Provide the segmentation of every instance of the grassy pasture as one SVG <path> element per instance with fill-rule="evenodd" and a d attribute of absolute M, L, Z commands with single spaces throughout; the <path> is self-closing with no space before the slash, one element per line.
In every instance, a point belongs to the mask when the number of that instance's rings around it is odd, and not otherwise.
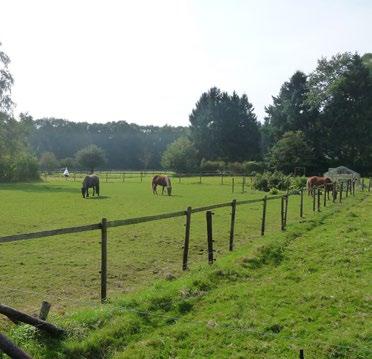
<path fill-rule="evenodd" d="M 225 178 L 222 186 L 219 177 L 203 178 L 203 183 L 199 185 L 199 178 L 182 178 L 181 184 L 176 178 L 173 182 L 173 196 L 153 196 L 150 185 L 151 177 L 147 176 L 140 183 L 138 178 L 127 179 L 125 183 L 119 182 L 106 183 L 102 181 L 100 198 L 81 199 L 80 182 L 50 178 L 49 182 L 14 184 L 2 184 L 0 188 L 1 236 L 86 224 L 97 223 L 104 217 L 110 220 L 144 216 L 185 209 L 189 206 L 196 207 L 229 201 L 234 198 L 238 200 L 245 199 L 262 198 L 264 193 L 248 189 L 247 193 L 241 193 L 241 184 L 236 179 L 235 194 L 231 194 L 231 178 Z M 30 311 L 36 311 L 42 299 L 50 301 L 57 312 L 63 313 L 66 309 L 97 304 L 99 300 L 100 276 L 100 235 L 99 230 L 76 234 L 58 236 L 4 244 L 0 244 L 0 302 Z M 164 278 L 168 272 L 176 276 L 181 275 L 182 250 L 184 235 L 184 217 L 136 225 L 109 229 L 108 264 L 108 296 L 112 298 L 120 294 L 136 291 L 158 278 Z M 260 234 L 262 203 L 237 207 L 235 247 L 259 240 Z M 189 263 L 191 269 L 199 264 L 207 261 L 205 213 L 197 213 L 192 216 Z M 230 208 L 215 209 L 213 228 L 217 261 L 228 252 L 228 244 L 230 220 Z M 280 200 L 268 201 L 266 234 L 280 232 Z M 299 196 L 292 196 L 289 200 L 288 225 L 299 221 Z M 313 216 L 311 199 L 305 196 L 305 217 Z"/>
<path fill-rule="evenodd" d="M 372 354 L 371 335 L 370 299 L 371 287 L 371 249 L 372 225 L 370 218 L 372 207 L 372 197 L 366 193 L 358 193 L 356 197 L 348 198 L 342 205 L 335 203 L 314 216 L 309 216 L 300 223 L 292 223 L 285 232 L 270 231 L 267 236 L 242 242 L 234 253 L 221 257 L 212 267 L 205 263 L 174 281 L 155 281 L 142 290 L 134 291 L 102 305 L 89 309 L 77 310 L 63 316 L 52 314 L 52 321 L 67 329 L 70 335 L 62 340 L 52 340 L 26 326 L 13 326 L 9 333 L 10 337 L 35 358 L 89 358 L 93 359 L 154 358 L 253 358 L 261 359 L 298 358 L 299 349 L 304 348 L 306 359 L 368 359 Z"/>

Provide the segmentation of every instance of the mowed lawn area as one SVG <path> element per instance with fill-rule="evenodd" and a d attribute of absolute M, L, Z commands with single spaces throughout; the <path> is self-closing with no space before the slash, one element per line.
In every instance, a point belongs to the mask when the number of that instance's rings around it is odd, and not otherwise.
<path fill-rule="evenodd" d="M 219 178 L 203 178 L 203 183 L 199 185 L 199 178 L 183 178 L 180 184 L 174 179 L 172 196 L 153 195 L 151 189 L 151 177 L 145 177 L 142 182 L 136 179 L 112 183 L 101 182 L 101 197 L 83 199 L 80 192 L 81 183 L 77 181 L 52 179 L 48 182 L 0 185 L 0 209 L 1 215 L 0 236 L 97 223 L 104 217 L 110 220 L 122 219 L 163 213 L 185 209 L 189 206 L 196 207 L 236 200 L 263 198 L 265 193 L 251 190 L 249 185 L 246 193 L 241 193 L 241 183 L 236 179 L 234 195 L 231 190 L 231 178 L 225 178 L 222 186 Z M 99 303 L 100 285 L 100 231 L 92 231 L 31 240 L 0 244 L 0 302 L 12 306 L 30 311 L 37 311 L 42 299 L 51 302 L 55 311 L 63 313 L 66 309 L 91 305 Z M 112 298 L 118 295 L 143 288 L 157 278 L 163 278 L 169 273 L 175 276 L 181 276 L 185 217 L 181 217 L 136 225 L 108 229 L 108 297 Z M 237 206 L 235 247 L 260 239 L 262 203 Z M 207 260 L 207 249 L 205 213 L 192 214 L 189 264 L 191 271 Z M 223 208 L 214 210 L 213 230 L 216 261 L 228 252 L 231 208 Z M 266 234 L 280 232 L 280 200 L 268 201 Z M 288 225 L 300 221 L 299 212 L 300 196 L 291 196 L 289 200 Z M 314 216 L 311 199 L 305 195 L 305 217 Z"/>

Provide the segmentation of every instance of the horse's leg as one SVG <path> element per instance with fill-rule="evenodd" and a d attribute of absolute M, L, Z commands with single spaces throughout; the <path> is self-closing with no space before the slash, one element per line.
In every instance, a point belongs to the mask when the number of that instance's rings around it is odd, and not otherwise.
<path fill-rule="evenodd" d="M 164 195 L 164 190 L 165 186 L 162 186 L 162 195 Z"/>

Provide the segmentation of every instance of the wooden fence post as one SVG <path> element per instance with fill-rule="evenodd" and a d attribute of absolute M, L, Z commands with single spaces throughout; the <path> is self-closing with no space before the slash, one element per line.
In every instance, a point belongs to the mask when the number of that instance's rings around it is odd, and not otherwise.
<path fill-rule="evenodd" d="M 73 177 L 74 183 L 76 180 L 76 173 L 74 172 Z"/>
<path fill-rule="evenodd" d="M 246 192 L 245 191 L 245 176 L 243 176 L 242 179 L 242 193 Z"/>
<path fill-rule="evenodd" d="M 364 191 L 364 178 L 362 178 L 362 191 Z"/>
<path fill-rule="evenodd" d="M 319 186 L 317 189 L 317 211 L 320 212 L 320 196 L 321 190 Z"/>
<path fill-rule="evenodd" d="M 234 245 L 234 233 L 236 210 L 236 199 L 234 199 L 231 204 L 232 207 L 231 212 L 231 221 L 230 230 L 229 249 L 231 251 L 233 251 Z"/>
<path fill-rule="evenodd" d="M 337 198 L 337 187 L 336 183 L 333 183 L 332 188 L 332 196 L 333 202 L 334 204 Z"/>
<path fill-rule="evenodd" d="M 370 192 L 371 188 L 371 178 L 369 178 L 368 192 Z M 355 181 L 354 183 L 354 192 L 355 190 Z"/>
<path fill-rule="evenodd" d="M 347 180 L 346 184 L 346 188 L 345 197 L 348 198 L 349 186 L 349 180 Z"/>
<path fill-rule="evenodd" d="M 223 178 L 223 172 L 221 175 L 221 185 L 225 184 L 224 183 Z"/>
<path fill-rule="evenodd" d="M 303 218 L 303 198 L 304 200 L 303 195 L 304 195 L 303 192 L 303 188 L 301 188 L 300 197 L 300 217 Z"/>
<path fill-rule="evenodd" d="M 288 206 L 289 196 L 288 193 L 285 197 L 285 206 L 284 221 L 284 229 L 286 228 L 287 222 Z"/>
<path fill-rule="evenodd" d="M 103 218 L 101 222 L 101 303 L 105 302 L 107 298 L 107 219 Z"/>
<path fill-rule="evenodd" d="M 199 178 L 199 184 L 202 184 L 202 176 L 200 173 Z"/>
<path fill-rule="evenodd" d="M 341 182 L 340 186 L 339 201 L 341 204 L 342 200 L 343 186 L 343 182 Z"/>
<path fill-rule="evenodd" d="M 265 197 L 263 199 L 263 210 L 262 215 L 261 232 L 261 236 L 264 236 L 265 231 L 266 217 L 267 201 L 267 195 L 265 195 Z"/>
<path fill-rule="evenodd" d="M 324 195 L 323 202 L 323 206 L 326 207 L 327 203 L 327 194 L 328 190 L 327 185 L 326 183 L 324 186 Z"/>
<path fill-rule="evenodd" d="M 181 183 L 181 175 L 179 175 L 179 183 Z"/>
<path fill-rule="evenodd" d="M 281 229 L 283 232 L 285 228 L 284 227 L 284 196 L 281 196 Z"/>
<path fill-rule="evenodd" d="M 14 359 L 33 359 L 28 354 L 23 351 L 14 344 L 5 336 L 1 334 L 0 335 L 0 349 L 11 358 Z"/>
<path fill-rule="evenodd" d="M 45 321 L 46 320 L 49 313 L 50 307 L 51 309 L 51 304 L 46 301 L 43 301 L 41 307 L 39 315 L 39 318 Z"/>
<path fill-rule="evenodd" d="M 214 250 L 213 249 L 213 242 L 212 223 L 212 217 L 213 213 L 211 211 L 207 211 L 206 213 L 207 229 L 207 235 L 208 255 L 208 260 L 209 264 L 213 264 L 214 260 L 213 255 Z"/>
<path fill-rule="evenodd" d="M 232 179 L 232 193 L 234 193 L 234 189 L 235 185 L 234 176 Z"/>
<path fill-rule="evenodd" d="M 190 237 L 191 217 L 192 209 L 191 207 L 187 207 L 185 214 L 186 214 L 185 234 L 185 238 L 183 252 L 183 267 L 182 267 L 184 271 L 188 269 L 188 262 L 189 242 Z"/>
<path fill-rule="evenodd" d="M 311 191 L 313 202 L 313 212 L 315 212 L 316 208 L 316 189 L 314 188 L 313 187 Z"/>
<path fill-rule="evenodd" d="M 141 170 L 140 175 L 140 180 L 142 184 L 143 181 L 143 173 Z"/>
<path fill-rule="evenodd" d="M 108 181 L 108 172 L 106 172 L 106 184 Z"/>

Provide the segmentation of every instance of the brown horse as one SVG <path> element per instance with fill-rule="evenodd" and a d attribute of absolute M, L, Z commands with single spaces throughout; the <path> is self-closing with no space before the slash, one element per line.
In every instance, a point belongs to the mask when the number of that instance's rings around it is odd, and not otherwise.
<path fill-rule="evenodd" d="M 152 186 L 153 194 L 157 194 L 157 185 L 162 186 L 162 194 L 164 194 L 164 190 L 165 186 L 167 188 L 167 192 L 169 196 L 171 195 L 172 187 L 171 182 L 169 177 L 164 175 L 157 175 L 153 177 L 152 182 Z"/>
<path fill-rule="evenodd" d="M 329 177 L 325 177 L 311 176 L 313 177 L 309 177 L 307 181 L 307 185 L 308 195 L 310 195 L 314 188 L 322 186 L 328 191 L 331 189 L 332 189 L 333 182 L 332 181 Z"/>

